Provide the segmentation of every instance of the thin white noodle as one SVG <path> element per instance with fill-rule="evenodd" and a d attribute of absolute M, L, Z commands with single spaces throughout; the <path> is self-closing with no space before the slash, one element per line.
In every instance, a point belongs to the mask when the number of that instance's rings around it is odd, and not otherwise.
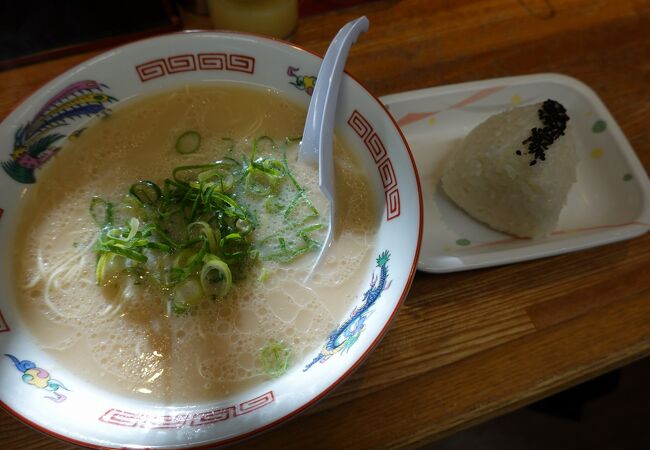
<path fill-rule="evenodd" d="M 116 305 L 109 304 L 106 309 L 99 313 L 100 316 L 105 316 L 110 319 L 116 317 L 121 310 L 123 305 L 123 303 L 119 303 Z"/>
<path fill-rule="evenodd" d="M 47 307 L 53 312 L 57 315 L 61 317 L 67 318 L 69 319 L 70 317 L 59 310 L 57 306 L 50 300 L 50 289 L 53 283 L 52 276 L 50 276 L 47 281 L 45 285 L 43 296 L 43 300 Z"/>
<path fill-rule="evenodd" d="M 103 310 L 98 313 L 99 316 L 104 316 L 113 310 L 116 307 L 112 304 L 108 304 Z M 112 315 L 108 317 L 110 317 L 113 315 L 111 314 Z"/>
<path fill-rule="evenodd" d="M 203 331 L 201 324 L 201 321 L 198 321 L 197 326 L 197 328 L 198 334 L 202 340 L 206 340 L 206 336 L 204 332 Z"/>
<path fill-rule="evenodd" d="M 212 381 L 214 381 L 214 379 L 208 376 L 204 373 L 202 364 L 201 363 L 200 357 L 197 355 L 195 358 L 195 362 L 197 367 L 197 371 L 201 377 L 205 380 Z"/>
<path fill-rule="evenodd" d="M 262 124 L 262 118 L 260 117 L 250 124 L 249 128 L 242 134 L 245 136 L 253 136 L 257 135 L 259 129 L 261 128 Z"/>
<path fill-rule="evenodd" d="M 37 266 L 37 271 L 32 277 L 24 286 L 25 288 L 29 289 L 34 288 L 43 277 L 43 273 L 47 271 L 43 262 L 43 258 L 41 248 L 40 250 L 40 246 L 37 250 L 37 256 L 36 260 Z"/>
<path fill-rule="evenodd" d="M 74 344 L 75 344 L 76 340 L 72 338 L 67 338 L 62 341 L 58 343 L 55 344 L 57 345 L 41 345 L 42 348 L 48 350 L 59 350 L 57 351 L 65 350 L 69 348 Z"/>
<path fill-rule="evenodd" d="M 67 266 L 75 260 L 83 256 L 82 254 L 94 244 L 94 240 L 91 244 L 81 249 L 77 249 L 70 254 L 66 253 L 63 254 L 68 256 L 59 261 L 53 261 L 52 266 L 54 268 L 54 273 L 59 273 L 61 268 Z M 40 247 L 38 250 L 37 261 L 38 271 L 32 279 L 23 286 L 26 288 L 31 288 L 35 287 L 41 279 L 52 274 L 48 274 L 49 270 L 43 262 L 43 259 Z"/>
<path fill-rule="evenodd" d="M 69 284 L 75 281 L 81 281 L 81 276 L 83 272 L 90 249 L 95 245 L 96 237 L 82 247 L 77 247 L 70 253 L 62 253 L 66 256 L 60 261 L 56 261 L 51 265 L 56 268 L 48 274 L 48 269 L 44 267 L 38 279 L 47 277 L 43 295 L 43 301 L 50 310 L 59 316 L 68 319 L 73 317 L 61 311 L 52 301 L 50 295 L 52 288 L 57 289 L 61 289 L 63 284 Z"/>

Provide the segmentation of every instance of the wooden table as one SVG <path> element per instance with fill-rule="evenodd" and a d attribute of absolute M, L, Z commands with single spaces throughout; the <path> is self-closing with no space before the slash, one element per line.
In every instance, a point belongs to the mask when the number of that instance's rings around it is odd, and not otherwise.
<path fill-rule="evenodd" d="M 385 338 L 358 371 L 315 407 L 287 424 L 247 442 L 242 446 L 270 449 L 418 447 L 449 434 L 507 412 L 650 354 L 650 233 L 640 238 L 571 254 L 508 266 L 443 275 L 417 274 L 409 296 Z M 302 19 L 292 41 L 321 54 L 341 24 L 364 13 L 371 21 L 370 31 L 353 47 L 347 68 L 376 95 L 486 78 L 545 72 L 561 72 L 582 80 L 595 90 L 614 115 L 645 166 L 650 166 L 650 2 L 642 0 L 593 1 L 589 0 L 392 0 L 374 2 Z M 94 54 L 86 53 L 0 73 L 0 118 L 46 81 Z M 65 449 L 71 446 L 35 432 L 2 411 L 0 415 L 0 448 Z M 207 20 L 189 17 L 189 26 L 208 24 Z"/>

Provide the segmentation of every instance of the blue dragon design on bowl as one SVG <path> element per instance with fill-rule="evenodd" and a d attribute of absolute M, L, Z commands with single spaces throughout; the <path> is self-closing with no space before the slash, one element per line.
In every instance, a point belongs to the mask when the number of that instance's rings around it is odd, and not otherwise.
<path fill-rule="evenodd" d="M 369 288 L 364 294 L 360 305 L 353 310 L 349 318 L 330 334 L 326 342 L 317 356 L 309 363 L 304 367 L 303 372 L 308 371 L 315 363 L 323 363 L 335 354 L 342 352 L 347 352 L 358 339 L 365 328 L 365 322 L 372 312 L 371 308 L 380 297 L 383 291 L 389 288 L 391 283 L 388 279 L 389 272 L 388 263 L 390 259 L 390 252 L 387 249 L 376 258 L 376 265 L 379 269 L 379 276 L 373 273 Z"/>

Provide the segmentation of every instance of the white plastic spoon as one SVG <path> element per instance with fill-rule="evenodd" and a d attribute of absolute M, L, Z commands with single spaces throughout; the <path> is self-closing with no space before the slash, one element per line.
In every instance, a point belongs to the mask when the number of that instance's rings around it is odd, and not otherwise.
<path fill-rule="evenodd" d="M 319 166 L 319 188 L 329 202 L 329 225 L 326 237 L 322 245 L 319 253 L 306 279 L 308 279 L 320 262 L 325 252 L 330 245 L 334 232 L 336 212 L 335 207 L 334 171 L 332 149 L 334 122 L 339 90 L 346 60 L 351 46 L 357 39 L 359 35 L 368 30 L 369 23 L 367 18 L 363 16 L 344 25 L 336 35 L 329 46 L 317 75 L 317 79 L 310 103 L 305 126 L 299 152 L 299 160 L 304 163 Z"/>

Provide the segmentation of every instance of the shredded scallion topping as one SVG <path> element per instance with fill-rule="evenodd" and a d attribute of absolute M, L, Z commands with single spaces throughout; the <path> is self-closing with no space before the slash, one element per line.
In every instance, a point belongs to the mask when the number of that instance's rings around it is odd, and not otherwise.
<path fill-rule="evenodd" d="M 288 369 L 291 353 L 288 347 L 282 342 L 273 340 L 260 350 L 259 357 L 260 362 L 265 373 L 272 378 L 276 378 L 284 374 Z"/>
<path fill-rule="evenodd" d="M 209 164 L 180 166 L 173 169 L 171 176 L 159 183 L 142 179 L 131 186 L 128 193 L 117 203 L 94 196 L 90 203 L 90 214 L 99 227 L 99 234 L 95 248 L 97 257 L 96 280 L 99 285 L 106 285 L 119 276 L 137 276 L 139 280 L 157 284 L 168 294 L 171 310 L 178 314 L 190 312 L 204 299 L 220 300 L 227 294 L 235 280 L 245 277 L 247 272 L 259 259 L 287 263 L 308 252 L 318 249 L 320 244 L 315 237 L 324 226 L 319 221 L 319 213 L 304 189 L 298 182 L 290 169 L 287 158 L 287 143 L 279 147 L 270 137 L 262 137 L 253 141 L 251 150 L 237 157 L 233 156 L 235 144 L 231 139 L 227 157 Z M 278 219 L 280 223 L 269 231 L 264 224 Z M 179 137 L 196 141 L 196 137 L 188 132 Z"/>
<path fill-rule="evenodd" d="M 196 152 L 199 148 L 201 143 L 201 136 L 198 132 L 194 131 L 187 131 L 178 137 L 176 144 L 176 148 L 177 152 L 183 154 L 187 154 Z"/>

